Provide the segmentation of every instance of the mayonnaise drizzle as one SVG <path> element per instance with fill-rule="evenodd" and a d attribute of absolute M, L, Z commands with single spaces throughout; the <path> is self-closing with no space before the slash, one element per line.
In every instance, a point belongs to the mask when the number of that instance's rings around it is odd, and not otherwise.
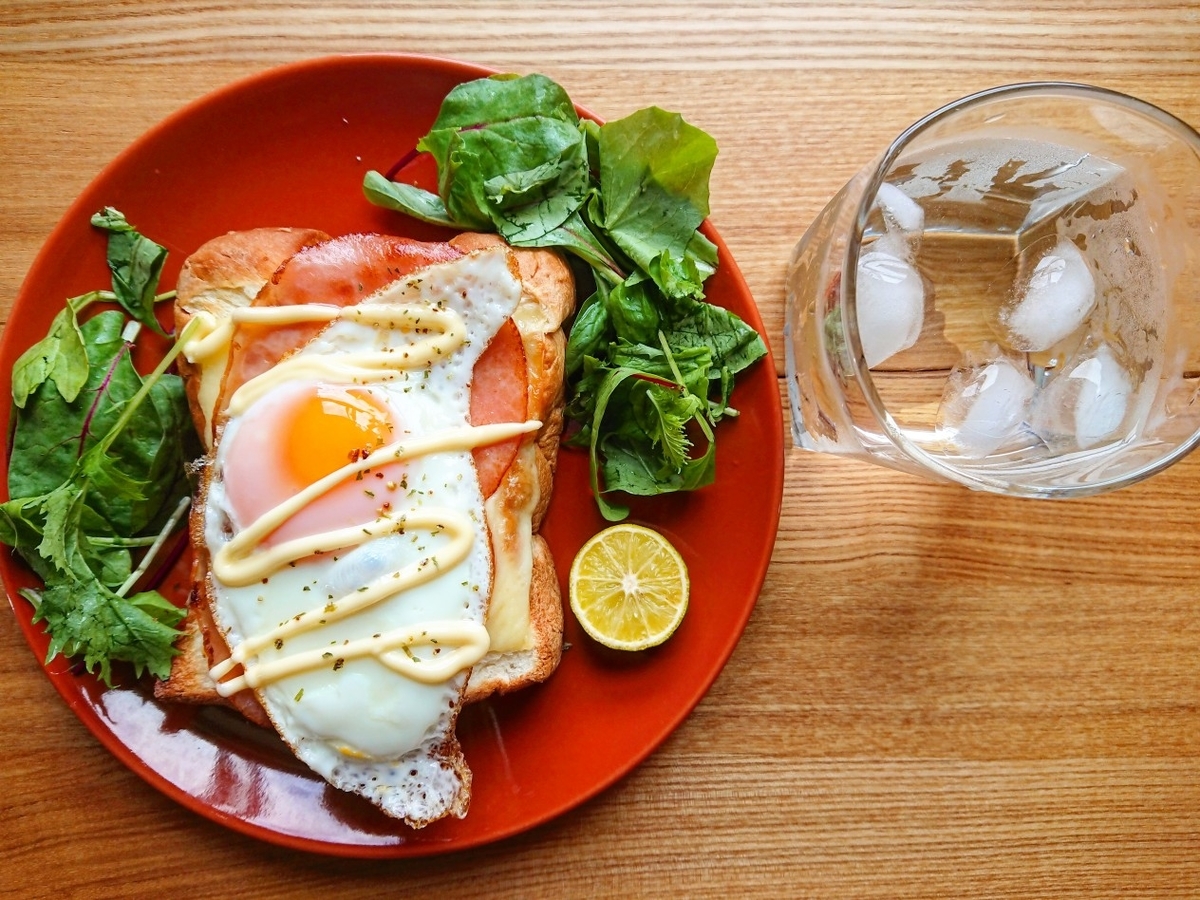
<path fill-rule="evenodd" d="M 259 546 L 265 538 L 302 508 L 349 477 L 368 469 L 433 453 L 467 449 L 494 443 L 537 430 L 541 424 L 537 419 L 519 423 L 504 423 L 448 429 L 435 435 L 394 442 L 325 476 L 265 513 L 222 546 L 212 558 L 213 572 L 223 583 L 235 587 L 251 584 L 290 563 L 307 556 L 363 542 L 364 538 L 392 530 L 380 530 L 376 523 L 383 520 L 287 541 L 275 547 L 263 549 Z"/>
<path fill-rule="evenodd" d="M 213 667 L 211 673 L 218 679 L 250 657 L 286 638 L 341 620 L 395 594 L 427 582 L 438 576 L 443 568 L 452 568 L 468 556 L 473 536 L 472 524 L 469 517 L 456 511 L 442 510 L 435 513 L 421 512 L 415 514 L 386 516 L 369 526 L 346 528 L 320 537 L 333 543 L 332 549 L 355 546 L 369 539 L 391 533 L 403 533 L 410 527 L 435 533 L 446 533 L 450 543 L 440 552 L 426 557 L 378 578 L 352 593 L 331 601 L 324 606 L 299 613 L 268 632 L 246 638 L 232 651 L 229 659 Z M 335 543 L 340 535 L 344 539 Z"/>
<path fill-rule="evenodd" d="M 245 688 L 254 688 L 290 676 L 326 666 L 336 669 L 349 660 L 371 656 L 400 675 L 425 684 L 435 684 L 446 680 L 479 661 L 487 653 L 487 633 L 485 627 L 475 622 L 449 620 L 423 623 L 412 628 L 400 629 L 340 644 L 333 649 L 316 648 L 292 654 L 269 662 L 247 667 L 244 674 L 228 681 L 218 683 L 218 692 L 225 697 Z M 418 658 L 411 652 L 413 648 L 425 646 L 433 648 L 440 653 L 443 644 L 450 648 L 449 653 L 427 658 Z"/>
<path fill-rule="evenodd" d="M 266 549 L 259 546 L 264 539 L 300 509 L 347 478 L 376 466 L 438 452 L 469 449 L 537 430 L 541 422 L 533 421 L 453 428 L 439 434 L 391 444 L 320 479 L 259 517 L 213 554 L 211 571 L 223 583 L 234 587 L 254 584 L 290 563 L 312 555 L 359 545 L 369 539 L 413 529 L 445 534 L 450 541 L 444 548 L 326 604 L 300 613 L 266 633 L 247 637 L 231 650 L 230 658 L 209 670 L 221 696 L 329 664 L 322 653 L 301 652 L 264 664 L 250 664 L 247 660 L 290 637 L 339 620 L 398 593 L 431 580 L 466 559 L 474 538 L 474 526 L 468 514 L 446 508 L 386 513 L 372 522 L 299 538 Z M 415 629 L 392 631 L 340 647 L 336 656 L 345 659 L 372 655 L 394 671 L 427 683 L 437 683 L 474 664 L 486 654 L 491 640 L 483 624 L 463 621 L 455 631 L 436 625 L 447 644 L 456 645 L 452 653 L 439 657 L 435 665 L 412 658 L 406 651 L 402 661 L 395 653 L 427 641 L 410 636 L 435 628 L 430 622 Z M 228 681 L 220 680 L 239 664 L 244 666 L 244 674 Z"/>
<path fill-rule="evenodd" d="M 309 556 L 358 545 L 376 537 L 416 528 L 449 538 L 439 550 L 324 605 L 300 613 L 265 633 L 249 636 L 232 648 L 230 657 L 209 670 L 222 697 L 325 666 L 337 669 L 346 661 L 370 656 L 402 676 L 431 685 L 445 680 L 477 663 L 489 649 L 490 638 L 484 624 L 465 620 L 425 622 L 342 643 L 335 647 L 304 650 L 259 663 L 250 661 L 270 647 L 281 648 L 286 639 L 349 616 L 398 593 L 427 582 L 466 559 L 474 539 L 474 524 L 466 513 L 441 508 L 386 513 L 371 522 L 295 539 L 267 548 L 260 546 L 268 536 L 301 509 L 349 477 L 376 467 L 433 453 L 468 450 L 538 430 L 540 421 L 456 427 L 430 436 L 396 441 L 336 470 L 265 513 L 223 545 L 212 557 L 212 575 L 233 588 L 258 582 L 290 563 Z M 422 337 L 401 348 L 328 357 L 292 355 L 239 387 L 228 402 L 228 413 L 241 413 L 283 381 L 326 377 L 341 382 L 361 383 L 394 379 L 398 370 L 429 365 L 461 348 L 467 334 L 461 318 L 454 310 L 381 302 L 342 307 L 323 304 L 236 308 L 221 325 L 206 312 L 197 313 L 199 334 L 187 342 L 182 350 L 188 361 L 204 360 L 227 348 L 238 323 L 282 325 L 343 318 L 408 331 L 420 331 Z M 417 657 L 414 648 L 433 648 L 433 656 Z M 226 681 L 221 680 L 240 664 L 244 673 Z"/>
<path fill-rule="evenodd" d="M 467 333 L 461 318 L 454 310 L 416 305 L 379 302 L 342 307 L 325 304 L 301 304 L 267 307 L 242 307 L 231 310 L 229 318 L 219 326 L 210 314 L 201 311 L 195 316 L 201 321 L 196 335 L 184 345 L 182 352 L 191 363 L 205 359 L 227 347 L 238 323 L 282 325 L 345 319 L 407 331 L 429 332 L 408 347 L 379 352 L 339 354 L 335 357 L 294 355 L 278 362 L 271 368 L 238 387 L 227 403 L 229 415 L 239 414 L 282 382 L 303 378 L 334 378 L 358 384 L 396 379 L 397 370 L 425 366 L 454 352 L 463 344 Z"/>

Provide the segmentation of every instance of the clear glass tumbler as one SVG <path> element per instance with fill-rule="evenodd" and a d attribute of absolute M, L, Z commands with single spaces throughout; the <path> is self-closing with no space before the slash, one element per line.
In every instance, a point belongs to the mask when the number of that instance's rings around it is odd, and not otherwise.
<path fill-rule="evenodd" d="M 1055 498 L 1099 493 L 1144 479 L 1184 456 L 1200 438 L 1200 137 L 1188 124 L 1145 102 L 1097 87 L 1062 82 L 1001 86 L 954 102 L 913 124 L 833 198 L 797 245 L 788 268 L 785 343 L 794 440 L 800 448 L 840 454 L 1003 494 Z"/>

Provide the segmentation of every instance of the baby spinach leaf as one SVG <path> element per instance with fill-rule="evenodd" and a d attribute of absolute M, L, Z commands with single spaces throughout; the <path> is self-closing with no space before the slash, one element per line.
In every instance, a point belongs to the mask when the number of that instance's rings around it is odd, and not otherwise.
<path fill-rule="evenodd" d="M 603 225 L 614 242 L 647 273 L 657 258 L 663 254 L 683 258 L 699 226 L 709 211 L 708 180 L 718 151 L 714 140 L 703 131 L 685 123 L 681 116 L 652 107 L 599 127 L 600 187 L 604 211 Z"/>
<path fill-rule="evenodd" d="M 680 469 L 665 475 L 655 466 L 660 455 L 651 445 L 617 442 L 607 442 L 603 465 L 603 480 L 610 490 L 618 490 L 636 496 L 655 496 L 663 493 L 699 489 L 715 481 L 715 445 L 710 441 L 703 454 L 686 460 Z"/>
<path fill-rule="evenodd" d="M 58 393 L 67 401 L 73 401 L 86 382 L 88 371 L 88 359 L 82 334 L 77 320 L 78 312 L 100 296 L 99 292 L 68 300 L 67 306 L 56 315 L 46 336 L 23 353 L 14 364 L 12 376 L 12 398 L 18 408 L 24 408 L 30 394 L 48 380 L 52 380 Z"/>
<path fill-rule="evenodd" d="M 86 385 L 73 402 L 66 402 L 50 383 L 42 384 L 14 426 L 9 467 L 9 496 L 24 497 L 46 494 L 70 478 L 80 458 L 103 436 L 107 435 L 144 384 L 131 362 L 132 345 L 122 337 L 126 317 L 117 310 L 107 310 L 89 319 L 80 330 L 93 362 Z M 180 495 L 180 480 L 186 461 L 200 454 L 187 420 L 187 404 L 181 378 L 164 373 L 148 388 L 147 402 L 113 440 L 110 462 L 98 469 L 97 477 L 114 479 L 110 488 L 96 493 L 89 506 L 116 532 L 133 535 L 165 519 Z M 121 489 L 121 478 L 136 479 L 128 489 Z"/>
<path fill-rule="evenodd" d="M 648 283 L 644 277 L 636 273 L 607 294 L 605 302 L 612 328 L 618 340 L 634 343 L 645 343 L 654 339 L 660 324 L 660 315 L 652 294 L 648 289 Z"/>
<path fill-rule="evenodd" d="M 80 337 L 90 349 L 90 367 L 84 387 L 71 401 L 66 400 L 52 383 L 44 383 L 34 393 L 23 414 L 15 419 L 9 463 L 9 492 L 12 497 L 33 496 L 48 493 L 70 476 L 78 459 L 89 446 L 115 422 L 120 410 L 114 405 L 135 393 L 141 382 L 128 359 L 129 346 L 121 336 L 126 317 L 118 310 L 108 310 L 95 315 L 80 328 Z"/>
<path fill-rule="evenodd" d="M 622 382 L 636 374 L 635 370 L 623 368 L 606 371 L 595 390 L 592 418 L 590 423 L 589 436 L 590 478 L 592 491 L 602 516 L 609 521 L 620 521 L 629 515 L 629 507 L 611 502 L 604 496 L 604 489 L 600 483 L 600 466 L 599 447 L 603 421 L 611 396 Z"/>
<path fill-rule="evenodd" d="M 160 334 L 165 334 L 154 313 L 158 283 L 167 254 L 166 249 L 142 235 L 129 223 L 121 212 L 110 207 L 106 207 L 90 219 L 94 226 L 108 232 L 107 260 L 112 276 L 112 289 L 118 303 L 136 320 Z"/>
<path fill-rule="evenodd" d="M 596 355 L 606 340 L 609 327 L 607 305 L 602 295 L 602 289 L 599 289 L 586 301 L 576 315 L 567 343 L 565 367 L 568 375 L 574 374 L 582 366 L 585 357 Z"/>
<path fill-rule="evenodd" d="M 429 223 L 453 228 L 455 223 L 446 210 L 444 203 L 438 195 L 410 185 L 389 180 L 377 171 L 370 171 L 364 178 L 363 189 L 365 197 L 375 205 L 400 212 Z"/>

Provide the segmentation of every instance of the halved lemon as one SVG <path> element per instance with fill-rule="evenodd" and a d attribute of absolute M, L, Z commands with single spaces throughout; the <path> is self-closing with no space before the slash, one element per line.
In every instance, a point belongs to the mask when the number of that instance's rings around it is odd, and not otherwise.
<path fill-rule="evenodd" d="M 587 541 L 574 559 L 569 575 L 569 595 L 571 608 L 586 633 L 604 646 L 624 650 L 641 650 L 661 644 L 676 630 L 688 608 L 689 580 L 686 564 L 680 554 L 666 538 L 654 530 L 638 525 L 623 523 L 606 528 Z"/>

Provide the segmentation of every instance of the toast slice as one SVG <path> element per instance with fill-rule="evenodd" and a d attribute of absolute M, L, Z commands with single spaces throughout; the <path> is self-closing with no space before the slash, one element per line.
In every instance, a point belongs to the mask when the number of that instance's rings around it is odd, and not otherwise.
<path fill-rule="evenodd" d="M 487 626 L 493 647 L 470 673 L 463 701 L 470 702 L 545 680 L 559 664 L 562 646 L 562 606 L 553 559 L 538 531 L 548 503 L 561 431 L 565 342 L 561 325 L 574 306 L 574 287 L 570 269 L 556 252 L 541 250 L 510 250 L 521 282 L 521 299 L 513 316 L 525 353 L 529 388 L 527 418 L 544 422 L 534 439 L 523 444 L 485 504 L 495 569 Z M 198 312 L 222 321 L 233 308 L 249 305 L 286 261 L 302 250 L 328 239 L 319 231 L 280 228 L 229 233 L 209 241 L 186 260 L 177 285 L 176 326 L 181 329 Z M 250 690 L 222 698 L 208 670 L 229 655 L 200 590 L 193 593 L 170 677 L 155 686 L 156 697 L 182 702 L 231 704 L 254 722 L 269 725 L 268 718 Z M 211 359 L 180 363 L 195 424 L 207 448 L 212 446 L 225 360 Z M 461 253 L 504 244 L 496 236 L 464 234 L 449 242 Z M 204 586 L 209 562 L 202 546 L 195 543 L 194 585 Z"/>

